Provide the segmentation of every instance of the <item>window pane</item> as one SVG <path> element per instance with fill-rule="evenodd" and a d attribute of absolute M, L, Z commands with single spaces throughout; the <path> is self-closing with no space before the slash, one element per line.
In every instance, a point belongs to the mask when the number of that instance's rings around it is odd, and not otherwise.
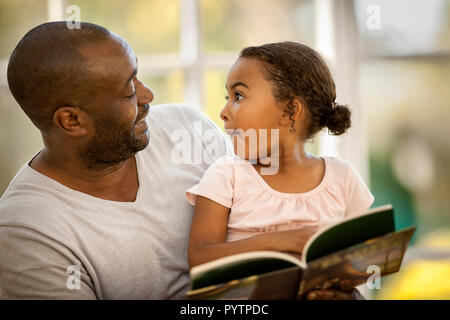
<path fill-rule="evenodd" d="M 153 105 L 171 102 L 178 102 L 182 101 L 183 77 L 183 73 L 180 71 L 173 71 L 167 74 L 157 75 L 148 74 L 150 75 L 138 75 L 141 81 L 153 91 L 154 95 L 154 100 L 151 102 L 150 107 Z"/>
<path fill-rule="evenodd" d="M 33 27 L 47 21 L 47 0 L 0 0 L 0 37 L 1 41 L 0 50 L 0 59 L 7 59 L 21 38 Z"/>
<path fill-rule="evenodd" d="M 431 0 L 427 1 L 417 0 L 359 0 L 355 2 L 355 9 L 363 50 L 370 55 L 395 55 L 418 54 L 442 52 L 443 53 L 450 51 L 450 26 L 448 18 L 450 14 L 450 2 L 445 0 Z"/>
<path fill-rule="evenodd" d="M 179 50 L 179 0 L 130 0 L 126 1 L 120 0 L 70 0 L 69 4 L 79 5 L 81 11 L 81 20 L 98 24 L 107 28 L 125 39 L 131 46 L 135 53 L 154 53 L 175 52 Z"/>
<path fill-rule="evenodd" d="M 204 86 L 205 100 L 204 107 L 205 105 L 204 112 L 220 127 L 218 128 L 224 129 L 223 121 L 221 119 L 219 114 L 225 104 L 225 85 L 227 70 L 209 70 L 204 73 L 204 80 L 203 82 Z"/>
<path fill-rule="evenodd" d="M 14 99 L 7 86 L 0 86 L 0 142 L 2 155 L 0 158 L 0 194 L 3 194 L 9 183 L 20 168 L 42 145 L 40 132 L 34 126 Z"/>
<path fill-rule="evenodd" d="M 203 44 L 205 51 L 239 51 L 246 46 L 286 40 L 301 42 L 308 45 L 313 45 L 314 10 L 313 1 L 283 0 L 276 1 L 270 0 L 242 0 L 218 1 L 200 0 L 200 6 Z"/>

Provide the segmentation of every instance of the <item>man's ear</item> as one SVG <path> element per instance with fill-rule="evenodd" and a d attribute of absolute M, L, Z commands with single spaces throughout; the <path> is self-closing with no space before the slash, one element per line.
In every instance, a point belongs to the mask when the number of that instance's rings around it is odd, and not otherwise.
<path fill-rule="evenodd" d="M 87 130 L 86 126 L 87 122 L 87 114 L 78 107 L 70 106 L 62 106 L 56 110 L 53 116 L 53 121 L 56 127 L 60 129 L 63 134 L 73 137 L 79 137 L 87 134 Z"/>
<path fill-rule="evenodd" d="M 283 125 L 290 125 L 292 122 L 292 120 L 298 121 L 300 118 L 303 112 L 303 108 L 302 104 L 298 99 L 294 99 L 289 105 L 284 105 L 283 107 L 285 111 L 284 111 L 282 116 L 280 120 L 280 124 Z M 290 106 L 290 108 L 287 107 Z"/>

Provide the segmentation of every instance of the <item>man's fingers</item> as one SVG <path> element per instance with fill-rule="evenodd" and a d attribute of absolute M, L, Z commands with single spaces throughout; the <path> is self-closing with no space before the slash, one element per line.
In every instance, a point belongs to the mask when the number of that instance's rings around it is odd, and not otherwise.
<path fill-rule="evenodd" d="M 321 289 L 340 289 L 339 282 L 339 278 L 335 278 L 324 282 Z"/>
<path fill-rule="evenodd" d="M 344 281 L 340 281 L 340 289 L 344 291 L 350 290 L 357 286 L 357 285 L 361 283 L 361 281 L 359 280 L 342 280 Z"/>
<path fill-rule="evenodd" d="M 310 300 L 351 300 L 355 299 L 354 295 L 350 292 L 350 293 L 345 292 L 336 290 L 313 290 L 307 294 L 307 299 Z"/>

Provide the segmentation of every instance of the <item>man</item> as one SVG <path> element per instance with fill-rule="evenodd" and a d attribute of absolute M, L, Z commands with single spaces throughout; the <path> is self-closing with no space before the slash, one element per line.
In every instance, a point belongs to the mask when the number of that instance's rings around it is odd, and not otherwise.
<path fill-rule="evenodd" d="M 153 92 L 137 79 L 137 60 L 131 49 L 123 39 L 96 25 L 82 22 L 80 30 L 69 30 L 64 22 L 54 22 L 35 27 L 21 40 L 11 56 L 8 68 L 8 82 L 13 95 L 30 119 L 41 130 L 44 148 L 21 169 L 0 201 L 0 285 L 2 297 L 23 298 L 115 299 L 148 298 L 160 299 L 183 298 L 189 284 L 186 252 L 192 209 L 184 198 L 184 190 L 198 182 L 211 160 L 196 164 L 182 163 L 176 165 L 171 159 L 176 142 L 172 140 L 172 133 L 179 128 L 187 128 L 194 137 L 193 143 L 203 148 L 201 139 L 194 136 L 193 125 L 200 120 L 203 130 L 214 129 L 220 142 L 225 142 L 224 136 L 205 116 L 188 107 L 173 105 L 155 107 L 149 115 L 149 104 L 153 99 Z M 75 278 L 79 275 L 79 287 Z"/>
<path fill-rule="evenodd" d="M 8 66 L 8 82 L 12 93 L 23 110 L 41 132 L 44 147 L 21 168 L 0 200 L 0 298 L 53 299 L 182 299 L 189 286 L 187 255 L 188 234 L 193 210 L 184 198 L 185 189 L 197 183 L 212 160 L 231 150 L 219 129 L 205 116 L 191 108 L 178 105 L 153 106 L 149 116 L 149 104 L 153 99 L 153 93 L 137 77 L 137 59 L 128 44 L 118 36 L 97 25 L 81 22 L 81 29 L 67 29 L 65 21 L 42 24 L 28 32 L 13 51 Z M 189 135 L 192 150 L 201 150 L 202 161 L 175 161 L 177 145 L 173 133 L 181 130 Z M 208 148 L 202 136 L 207 130 L 211 139 L 221 148 Z"/>

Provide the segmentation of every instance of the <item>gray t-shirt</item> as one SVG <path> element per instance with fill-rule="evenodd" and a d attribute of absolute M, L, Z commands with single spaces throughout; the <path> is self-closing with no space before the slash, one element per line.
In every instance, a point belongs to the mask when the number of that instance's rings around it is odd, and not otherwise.
<path fill-rule="evenodd" d="M 168 104 L 151 107 L 149 122 L 150 141 L 147 148 L 136 154 L 139 185 L 136 201 L 132 202 L 120 202 L 101 199 L 73 190 L 34 170 L 27 163 L 21 168 L 0 200 L 0 299 L 182 299 L 189 286 L 187 252 L 188 240 L 193 208 L 185 199 L 185 190 L 197 183 L 209 165 L 216 159 L 231 152 L 229 141 L 215 124 L 204 115 L 192 108 L 181 105 Z"/>

